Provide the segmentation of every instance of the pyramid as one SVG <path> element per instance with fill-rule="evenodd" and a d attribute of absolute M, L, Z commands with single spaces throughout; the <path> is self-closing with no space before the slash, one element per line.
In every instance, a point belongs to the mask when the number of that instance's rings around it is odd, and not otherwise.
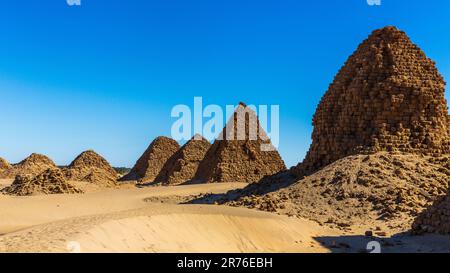
<path fill-rule="evenodd" d="M 10 168 L 11 168 L 11 165 L 4 159 L 0 157 L 0 174 L 4 171 L 5 171 Z"/>
<path fill-rule="evenodd" d="M 57 168 L 55 164 L 52 160 L 47 157 L 43 155 L 33 153 L 33 154 L 19 163 L 1 173 L 0 174 L 0 178 L 9 179 L 14 179 L 18 175 L 28 175 L 35 176 L 39 174 L 48 169 L 53 169 Z"/>
<path fill-rule="evenodd" d="M 260 124 L 255 112 L 243 103 L 240 103 L 222 132 L 208 151 L 199 167 L 193 182 L 200 183 L 229 182 L 243 182 L 245 183 L 256 182 L 265 176 L 277 173 L 286 169 L 286 167 L 280 155 L 271 144 Z M 246 126 L 241 126 L 243 121 Z M 269 145 L 272 149 L 266 149 Z M 237 122 L 239 118 L 242 122 Z M 245 120 L 241 119 L 245 117 Z"/>
<path fill-rule="evenodd" d="M 82 153 L 66 168 L 65 167 L 63 171 L 67 179 L 73 181 L 83 181 L 105 186 L 115 186 L 118 177 L 117 173 L 104 158 L 92 150 L 89 150 Z"/>
<path fill-rule="evenodd" d="M 138 160 L 135 165 L 129 173 L 119 180 L 122 181 L 137 181 L 141 183 L 148 182 L 153 182 L 157 176 L 161 171 L 164 165 L 170 157 L 174 155 L 180 148 L 179 144 L 174 140 L 170 138 L 164 137 L 158 137 L 153 141 L 144 153 Z"/>
<path fill-rule="evenodd" d="M 311 173 L 345 156 L 361 153 L 370 153 L 382 151 L 398 151 L 425 154 L 439 154 L 450 153 L 450 121 L 447 104 L 444 96 L 445 90 L 445 83 L 435 66 L 434 62 L 427 57 L 423 51 L 413 44 L 406 34 L 394 27 L 386 27 L 375 31 L 357 49 L 341 69 L 320 102 L 313 119 L 314 130 L 312 136 L 312 144 L 303 164 L 296 169 L 298 173 L 306 172 Z"/>
<path fill-rule="evenodd" d="M 61 170 L 57 169 L 49 169 L 36 176 L 28 175 L 17 175 L 12 185 L 2 190 L 2 192 L 9 195 L 24 196 L 43 194 L 70 194 L 83 193 L 83 191 L 75 187 L 66 181 L 65 177 Z"/>
<path fill-rule="evenodd" d="M 189 181 L 193 179 L 200 163 L 204 158 L 211 145 L 206 139 L 199 135 L 196 135 L 175 153 L 166 163 L 155 181 L 167 185 L 174 185 Z"/>

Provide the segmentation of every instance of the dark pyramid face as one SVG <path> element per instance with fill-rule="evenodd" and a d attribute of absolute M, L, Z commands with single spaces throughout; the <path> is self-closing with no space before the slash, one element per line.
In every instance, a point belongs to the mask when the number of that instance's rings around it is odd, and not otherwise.
<path fill-rule="evenodd" d="M 122 181 L 131 181 L 136 180 L 140 182 L 153 182 L 157 176 L 161 171 L 164 165 L 167 161 L 174 153 L 178 151 L 180 147 L 178 143 L 174 140 L 170 138 L 164 137 L 159 137 L 154 140 L 143 154 L 138 160 L 133 168 L 129 174 L 120 179 Z"/>
<path fill-rule="evenodd" d="M 314 131 L 312 136 L 313 142 L 305 160 L 298 169 L 308 172 L 317 170 L 345 156 L 362 152 L 374 152 L 383 150 L 433 154 L 450 153 L 450 141 L 448 107 L 444 96 L 445 90 L 445 83 L 435 66 L 435 63 L 426 57 L 425 53 L 412 43 L 405 33 L 392 26 L 375 31 L 364 41 L 347 61 L 337 75 L 319 104 L 313 120 Z"/>
<path fill-rule="evenodd" d="M 280 172 L 286 169 L 285 165 L 279 154 L 270 143 L 270 141 L 264 131 L 260 126 L 256 113 L 249 108 L 245 104 L 241 103 L 219 137 L 208 151 L 204 159 L 201 163 L 195 176 L 194 181 L 200 183 L 225 182 L 242 182 L 247 183 L 259 181 L 262 177 Z"/>
<path fill-rule="evenodd" d="M 175 153 L 165 164 L 155 181 L 167 185 L 175 185 L 191 181 L 194 177 L 198 169 L 199 164 L 204 158 L 211 145 L 206 139 L 199 135 L 196 135 Z"/>

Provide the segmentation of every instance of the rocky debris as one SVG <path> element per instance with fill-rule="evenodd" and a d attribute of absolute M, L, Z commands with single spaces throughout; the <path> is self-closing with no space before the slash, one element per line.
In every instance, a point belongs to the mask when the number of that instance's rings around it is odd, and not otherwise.
<path fill-rule="evenodd" d="M 61 170 L 57 169 L 49 169 L 36 176 L 28 175 L 17 175 L 12 185 L 2 190 L 2 193 L 10 195 L 23 196 L 35 195 L 44 194 L 74 194 L 83 193 L 83 191 L 79 189 L 67 182 L 64 175 Z"/>
<path fill-rule="evenodd" d="M 73 181 L 80 181 L 89 182 L 97 185 L 106 186 L 115 186 L 118 178 L 118 174 L 117 173 L 104 158 L 92 150 L 88 150 L 80 154 L 68 167 L 63 169 L 66 179 Z"/>
<path fill-rule="evenodd" d="M 409 39 L 405 33 L 393 27 L 386 27 L 375 31 L 364 41 L 347 61 L 337 75 L 322 99 L 313 118 L 312 144 L 304 162 L 295 169 L 296 173 L 302 175 L 314 172 L 337 160 L 350 155 L 383 151 L 397 151 L 433 155 L 450 154 L 450 136 L 448 108 L 445 96 L 445 81 L 438 71 L 433 61 L 426 57 L 425 53 Z"/>
<path fill-rule="evenodd" d="M 300 180 L 286 174 L 282 174 L 251 185 L 241 190 L 233 191 L 213 201 L 222 204 L 227 204 L 233 206 L 242 206 L 276 213 L 305 218 L 342 229 L 357 225 L 370 225 L 377 226 L 381 223 L 392 229 L 404 229 L 410 226 L 414 218 L 418 216 L 438 198 L 446 194 L 450 181 L 449 169 L 442 165 L 437 158 L 413 154 L 380 152 L 372 155 L 356 155 L 343 158 L 315 173 Z M 208 196 L 194 202 L 196 203 L 210 203 L 212 197 Z"/>
<path fill-rule="evenodd" d="M 170 138 L 164 137 L 158 137 L 153 141 L 144 153 L 138 160 L 135 165 L 129 173 L 119 180 L 122 181 L 137 181 L 141 183 L 153 182 L 161 171 L 168 159 L 176 153 L 180 148 L 179 144 L 174 140 Z"/>
<path fill-rule="evenodd" d="M 272 175 L 285 170 L 286 167 L 280 155 L 272 145 L 266 134 L 260 124 L 255 112 L 243 103 L 240 103 L 233 116 L 206 154 L 204 160 L 201 162 L 193 182 L 202 183 L 225 182 L 242 182 L 246 183 L 257 182 L 265 176 Z"/>
<path fill-rule="evenodd" d="M 57 167 L 53 161 L 47 157 L 43 155 L 33 153 L 33 154 L 19 163 L 14 165 L 10 168 L 7 169 L 0 174 L 0 179 L 14 179 L 18 175 L 28 175 L 35 176 L 41 173 L 46 170 L 51 169 L 56 169 Z"/>
<path fill-rule="evenodd" d="M 450 188 L 446 195 L 441 197 L 431 206 L 418 217 L 417 218 L 412 225 L 412 229 L 415 234 L 432 233 L 446 234 L 450 234 Z M 450 176 L 450 156 L 441 160 L 439 160 L 443 167 L 442 171 L 446 171 Z"/>
<path fill-rule="evenodd" d="M 159 182 L 165 185 L 175 185 L 192 180 L 197 172 L 199 164 L 204 158 L 211 145 L 208 141 L 201 136 L 196 135 L 175 153 L 165 164 L 160 173 L 154 181 Z"/>
<path fill-rule="evenodd" d="M 429 233 L 450 234 L 450 193 L 446 196 L 440 199 L 415 220 L 412 226 L 413 233 L 418 234 Z"/>
<path fill-rule="evenodd" d="M 0 175 L 3 171 L 7 170 L 12 167 L 6 160 L 0 157 Z"/>

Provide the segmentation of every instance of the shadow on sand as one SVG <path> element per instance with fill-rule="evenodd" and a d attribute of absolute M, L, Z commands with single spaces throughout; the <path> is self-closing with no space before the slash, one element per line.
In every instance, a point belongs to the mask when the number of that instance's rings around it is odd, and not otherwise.
<path fill-rule="evenodd" d="M 252 195 L 257 196 L 266 194 L 272 192 L 274 192 L 287 187 L 293 184 L 299 180 L 293 175 L 292 175 L 290 171 L 284 171 L 277 174 L 265 177 L 258 182 L 250 184 L 242 189 L 232 190 L 226 193 L 218 194 L 208 194 L 192 200 L 186 203 L 189 204 L 209 204 L 222 203 L 236 200 L 243 196 L 250 196 Z M 193 182 L 187 182 L 182 185 L 188 185 Z"/>
<path fill-rule="evenodd" d="M 314 239 L 333 253 L 450 253 L 450 236 L 431 234 L 423 235 L 421 236 L 413 235 L 409 232 L 397 234 L 391 237 L 373 237 L 353 235 L 315 237 Z"/>

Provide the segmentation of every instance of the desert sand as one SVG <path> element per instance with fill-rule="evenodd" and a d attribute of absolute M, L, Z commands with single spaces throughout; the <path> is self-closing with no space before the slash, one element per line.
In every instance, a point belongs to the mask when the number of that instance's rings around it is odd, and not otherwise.
<path fill-rule="evenodd" d="M 384 238 L 364 237 L 364 227 L 357 231 L 345 232 L 341 230 L 323 226 L 306 219 L 273 214 L 250 209 L 211 205 L 195 205 L 181 204 L 195 196 L 207 193 L 222 193 L 246 186 L 242 183 L 221 183 L 167 187 L 148 187 L 136 188 L 130 185 L 112 189 L 90 189 L 84 185 L 77 185 L 89 190 L 86 194 L 64 195 L 43 195 L 23 197 L 0 196 L 0 252 L 42 252 L 46 253 L 97 252 L 129 252 L 133 253 L 146 252 L 164 253 L 233 252 L 257 253 L 272 252 L 315 253 L 342 252 L 361 252 L 366 250 L 367 243 L 374 240 L 379 241 L 384 252 L 450 252 L 450 237 L 437 235 L 415 236 L 399 234 Z M 0 187 L 9 185 L 12 180 L 0 180 Z"/>
<path fill-rule="evenodd" d="M 201 205 L 181 205 L 173 204 L 186 197 L 209 192 L 218 193 L 245 186 L 239 183 L 196 185 L 169 187 L 126 188 L 99 190 L 81 195 L 43 195 L 27 197 L 12 197 L 0 194 L 0 239 L 0 252 L 71 252 L 71 242 L 79 242 L 82 252 L 309 252 L 326 251 L 313 237 L 320 235 L 323 229 L 311 222 L 247 209 Z M 8 185 L 11 181 L 1 180 L 2 185 Z"/>

